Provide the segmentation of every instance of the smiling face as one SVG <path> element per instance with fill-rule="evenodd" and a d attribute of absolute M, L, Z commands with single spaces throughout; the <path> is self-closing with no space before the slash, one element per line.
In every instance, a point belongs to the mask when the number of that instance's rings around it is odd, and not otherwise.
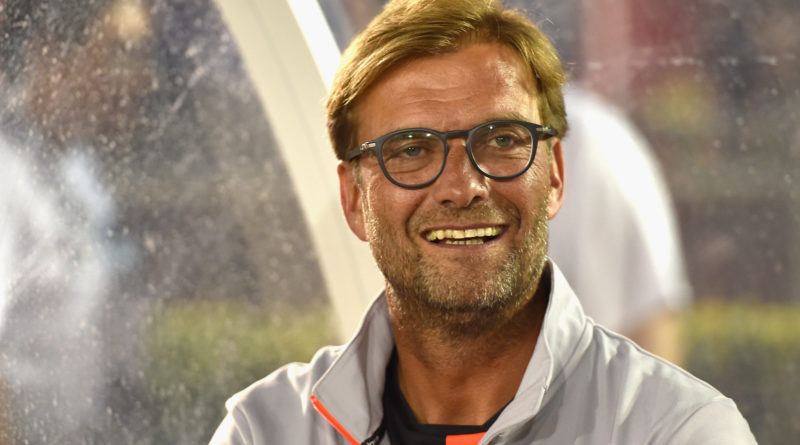
<path fill-rule="evenodd" d="M 411 191 L 394 185 L 384 176 L 373 154 L 362 155 L 359 162 L 360 185 L 356 182 L 352 163 L 343 163 L 339 165 L 342 205 L 351 228 L 361 239 L 369 242 L 376 261 L 387 280 L 387 294 L 393 314 L 432 325 L 450 324 L 466 330 L 501 316 L 509 316 L 532 297 L 538 283 L 546 253 L 547 219 L 554 216 L 560 206 L 563 187 L 560 143 L 555 139 L 552 160 L 548 157 L 545 143 L 541 142 L 532 168 L 513 180 L 493 180 L 481 175 L 469 161 L 463 138 L 448 139 L 450 150 L 444 172 L 432 185 Z M 536 100 L 531 91 L 534 80 L 513 50 L 502 44 L 472 44 L 452 53 L 415 59 L 401 64 L 378 79 L 356 105 L 359 141 L 369 141 L 397 129 L 421 127 L 444 131 L 468 129 L 490 120 L 517 119 L 540 123 Z"/>

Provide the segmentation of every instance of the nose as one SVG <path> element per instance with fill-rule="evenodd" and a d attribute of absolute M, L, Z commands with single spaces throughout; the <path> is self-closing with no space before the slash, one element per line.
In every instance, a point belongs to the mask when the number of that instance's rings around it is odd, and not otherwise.
<path fill-rule="evenodd" d="M 466 149 L 466 142 L 464 138 L 448 139 L 449 152 L 446 159 L 444 169 L 439 177 L 432 185 L 432 196 L 440 204 L 448 207 L 459 208 L 466 208 L 481 200 L 488 198 L 489 188 L 488 178 L 481 174 L 471 162 Z"/>

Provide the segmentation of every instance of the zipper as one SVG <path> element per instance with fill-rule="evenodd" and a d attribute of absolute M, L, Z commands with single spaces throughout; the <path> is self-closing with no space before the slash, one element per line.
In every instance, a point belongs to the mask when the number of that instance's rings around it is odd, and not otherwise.
<path fill-rule="evenodd" d="M 310 399 L 316 411 L 324 417 L 338 433 L 352 445 L 377 445 L 386 433 L 383 421 L 374 434 L 368 438 L 362 443 L 358 442 L 335 418 L 324 406 L 315 395 L 311 395 Z"/>
<path fill-rule="evenodd" d="M 337 432 L 341 435 L 352 445 L 361 445 L 361 443 L 354 438 L 333 416 L 315 396 L 311 394 L 310 398 L 313 406 L 333 427 Z"/>

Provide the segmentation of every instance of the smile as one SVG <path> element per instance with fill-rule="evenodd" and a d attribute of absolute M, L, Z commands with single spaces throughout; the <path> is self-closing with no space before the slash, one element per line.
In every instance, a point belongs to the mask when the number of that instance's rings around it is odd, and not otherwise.
<path fill-rule="evenodd" d="M 502 232 L 502 228 L 498 226 L 486 227 L 460 230 L 458 229 L 441 229 L 428 231 L 425 235 L 426 239 L 431 242 L 458 245 L 469 245 L 482 244 L 495 238 Z"/>

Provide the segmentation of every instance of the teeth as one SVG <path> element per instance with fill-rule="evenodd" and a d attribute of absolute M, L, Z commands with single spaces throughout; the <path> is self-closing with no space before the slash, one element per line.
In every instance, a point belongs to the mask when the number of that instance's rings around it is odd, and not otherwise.
<path fill-rule="evenodd" d="M 471 239 L 460 239 L 456 240 L 450 239 L 443 240 L 445 244 L 458 245 L 473 245 L 482 244 L 485 242 L 479 238 L 473 238 Z"/>
<path fill-rule="evenodd" d="M 444 239 L 445 235 L 445 231 L 443 230 L 435 230 L 428 232 L 426 235 L 426 239 L 429 241 L 434 241 L 438 239 Z"/>
<path fill-rule="evenodd" d="M 442 229 L 429 231 L 425 236 L 428 241 L 442 240 L 449 244 L 479 244 L 483 243 L 482 237 L 489 237 L 498 235 L 501 231 L 500 227 L 486 227 L 482 228 L 461 230 L 453 229 Z"/>

